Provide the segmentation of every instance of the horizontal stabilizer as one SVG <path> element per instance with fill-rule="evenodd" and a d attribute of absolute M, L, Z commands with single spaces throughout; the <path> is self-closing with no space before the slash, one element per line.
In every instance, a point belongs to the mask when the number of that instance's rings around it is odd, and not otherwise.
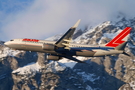
<path fill-rule="evenodd" d="M 125 55 L 127 56 L 131 56 L 125 52 L 121 53 Z"/>

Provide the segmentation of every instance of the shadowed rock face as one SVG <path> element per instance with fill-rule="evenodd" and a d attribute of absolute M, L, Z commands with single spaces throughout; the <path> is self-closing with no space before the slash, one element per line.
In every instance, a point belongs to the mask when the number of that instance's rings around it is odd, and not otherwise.
<path fill-rule="evenodd" d="M 122 54 L 118 55 L 102 57 L 91 57 L 83 58 L 88 64 L 77 63 L 72 69 L 59 62 L 46 60 L 46 54 L 42 53 L 31 52 L 19 51 L 15 51 L 8 48 L 3 45 L 4 42 L 0 42 L 0 90 L 119 90 L 127 89 L 130 90 L 134 90 L 134 86 L 135 74 L 134 72 L 135 68 L 134 59 L 135 61 L 135 45 L 134 47 L 135 41 L 135 37 L 134 39 L 135 33 L 134 29 L 133 27 L 128 44 L 125 50 L 125 51 L 132 56 L 129 57 Z M 74 42 L 91 45 L 92 44 L 103 44 L 109 42 L 114 35 L 112 34 L 124 28 L 128 26 L 134 27 L 135 24 L 135 19 L 128 20 L 124 19 L 121 19 L 121 20 L 115 23 L 107 22 L 105 22 L 89 30 L 85 30 L 84 32 L 80 30 L 76 32 L 74 38 Z"/>

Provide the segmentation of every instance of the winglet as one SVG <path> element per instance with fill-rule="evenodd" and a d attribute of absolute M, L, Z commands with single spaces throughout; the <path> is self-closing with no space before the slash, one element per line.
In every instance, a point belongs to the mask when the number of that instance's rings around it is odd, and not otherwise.
<path fill-rule="evenodd" d="M 72 28 L 77 28 L 81 20 L 80 18 Z"/>
<path fill-rule="evenodd" d="M 54 44 L 58 47 L 65 47 L 65 49 L 70 49 L 69 46 L 70 43 L 72 39 L 72 37 L 74 33 L 74 32 L 79 24 L 80 23 L 80 19 L 79 19 L 74 26 L 72 26 L 60 39 Z"/>

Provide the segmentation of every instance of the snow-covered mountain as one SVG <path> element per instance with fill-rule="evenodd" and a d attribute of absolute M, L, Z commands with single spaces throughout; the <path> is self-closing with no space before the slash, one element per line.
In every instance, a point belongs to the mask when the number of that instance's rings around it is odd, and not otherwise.
<path fill-rule="evenodd" d="M 66 59 L 65 58 L 59 61 L 50 61 L 46 60 L 46 54 L 42 53 L 31 52 L 19 51 L 12 50 L 8 48 L 3 45 L 4 41 L 0 43 L 0 82 L 1 80 L 0 86 L 0 90 L 119 90 L 123 90 L 127 88 L 128 88 L 132 90 L 134 89 L 134 82 L 135 76 L 134 78 L 135 72 L 134 74 L 135 64 L 135 47 L 134 42 L 135 44 L 135 37 L 134 39 L 135 33 L 134 27 L 135 23 L 135 18 L 131 19 L 130 19 L 123 18 L 116 22 L 107 21 L 102 23 L 87 30 L 77 30 L 74 35 L 73 42 L 77 43 L 88 44 L 88 45 L 103 44 L 108 42 L 122 30 L 126 27 L 128 26 L 132 27 L 132 29 L 129 41 L 127 46 L 125 50 L 129 55 L 130 53 L 130 57 L 120 54 L 120 55 L 101 57 L 75 57 L 77 58 L 87 62 L 88 64 L 77 63 L 70 60 Z M 53 40 L 57 41 L 62 35 L 63 34 L 58 34 L 58 35 L 48 38 L 48 40 Z M 9 87 L 6 86 L 8 85 Z"/>

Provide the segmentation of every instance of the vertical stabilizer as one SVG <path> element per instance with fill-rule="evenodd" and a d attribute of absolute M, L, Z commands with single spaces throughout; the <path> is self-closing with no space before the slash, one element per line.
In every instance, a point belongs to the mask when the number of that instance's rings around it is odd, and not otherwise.
<path fill-rule="evenodd" d="M 131 29 L 131 27 L 127 27 L 121 32 L 113 39 L 108 43 L 104 46 L 111 47 L 113 47 L 118 50 L 124 50 L 125 46 L 126 46 L 127 42 Z"/>

